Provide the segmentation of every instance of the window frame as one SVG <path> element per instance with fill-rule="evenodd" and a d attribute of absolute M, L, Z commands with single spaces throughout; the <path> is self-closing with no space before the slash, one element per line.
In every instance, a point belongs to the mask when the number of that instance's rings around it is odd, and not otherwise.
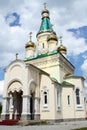
<path fill-rule="evenodd" d="M 78 88 L 77 87 L 75 92 L 76 94 L 76 105 L 79 106 L 81 105 L 81 100 L 80 93 L 80 89 Z"/>
<path fill-rule="evenodd" d="M 69 106 L 70 104 L 70 95 L 67 96 L 67 102 Z"/>
<path fill-rule="evenodd" d="M 44 105 L 47 105 L 48 103 L 48 98 L 47 91 L 44 91 L 43 96 L 44 94 L 43 99 Z"/>
<path fill-rule="evenodd" d="M 42 111 L 49 111 L 49 90 L 45 88 L 47 88 L 48 87 L 44 86 L 42 92 L 41 96 L 42 94 L 42 100 L 41 98 L 42 102 Z M 44 101 L 47 100 L 46 102 Z M 45 92 L 46 92 L 46 93 L 45 94 Z"/>
<path fill-rule="evenodd" d="M 75 90 L 75 95 L 76 107 L 76 111 L 84 110 L 84 108 L 82 100 L 82 93 L 81 89 L 77 87 Z M 76 92 L 77 88 L 79 91 L 79 95 L 80 99 L 78 100 L 80 100 L 80 104 L 77 104 L 76 96 Z"/>

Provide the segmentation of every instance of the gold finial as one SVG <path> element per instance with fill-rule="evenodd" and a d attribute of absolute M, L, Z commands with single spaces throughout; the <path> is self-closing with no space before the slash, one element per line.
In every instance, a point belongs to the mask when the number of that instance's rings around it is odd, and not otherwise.
<path fill-rule="evenodd" d="M 60 44 L 62 44 L 62 36 L 60 36 Z"/>
<path fill-rule="evenodd" d="M 44 9 L 46 9 L 46 7 L 47 3 L 45 1 L 44 5 Z"/>
<path fill-rule="evenodd" d="M 16 60 L 18 60 L 18 53 L 16 53 Z"/>
<path fill-rule="evenodd" d="M 29 33 L 30 38 L 30 42 L 32 37 L 32 32 Z"/>

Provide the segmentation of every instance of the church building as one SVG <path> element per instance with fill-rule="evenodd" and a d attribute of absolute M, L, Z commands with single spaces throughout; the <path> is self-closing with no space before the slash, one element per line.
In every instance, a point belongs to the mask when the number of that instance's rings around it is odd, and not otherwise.
<path fill-rule="evenodd" d="M 54 120 L 52 121 L 61 120 L 83 119 L 87 118 L 86 117 L 85 103 L 84 78 L 81 76 L 77 76 L 74 74 L 75 68 L 70 62 L 67 58 L 67 48 L 63 45 L 62 41 L 62 37 L 57 37 L 56 33 L 53 29 L 52 25 L 50 21 L 50 15 L 49 11 L 46 7 L 46 5 L 45 4 L 44 8 L 41 13 L 42 17 L 41 20 L 41 25 L 39 30 L 37 34 L 36 33 L 37 44 L 32 41 L 32 33 L 30 33 L 30 37 L 29 41 L 25 44 L 25 59 L 21 61 L 18 57 L 18 54 L 16 54 L 16 59 L 9 64 L 5 69 L 4 71 L 5 75 L 4 82 L 3 103 L 3 107 L 1 117 L 3 119 L 10 119 L 31 120 Z M 35 54 L 37 49 L 37 57 Z"/>

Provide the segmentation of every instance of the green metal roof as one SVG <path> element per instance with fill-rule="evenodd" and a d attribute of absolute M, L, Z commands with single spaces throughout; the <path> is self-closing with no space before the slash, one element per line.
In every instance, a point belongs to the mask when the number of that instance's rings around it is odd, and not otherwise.
<path fill-rule="evenodd" d="M 50 22 L 50 19 L 48 18 L 43 18 L 42 21 L 39 32 L 48 31 L 52 31 L 52 26 Z"/>
<path fill-rule="evenodd" d="M 59 53 L 61 53 L 56 51 L 58 50 L 55 50 L 50 53 L 47 53 L 36 56 L 38 57 L 32 58 L 28 58 L 24 59 L 25 63 L 27 61 L 29 61 L 33 60 L 38 59 L 49 56 Z"/>
<path fill-rule="evenodd" d="M 64 81 L 63 81 L 61 85 L 73 86 L 74 85 L 68 82 Z"/>
<path fill-rule="evenodd" d="M 51 77 L 51 80 L 58 83 L 57 79 L 53 77 Z"/>

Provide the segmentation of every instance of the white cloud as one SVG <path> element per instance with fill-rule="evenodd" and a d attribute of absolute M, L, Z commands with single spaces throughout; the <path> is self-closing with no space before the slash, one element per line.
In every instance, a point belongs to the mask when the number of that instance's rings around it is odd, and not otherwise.
<path fill-rule="evenodd" d="M 4 85 L 4 81 L 0 81 L 0 95 L 3 95 L 3 91 Z"/>
<path fill-rule="evenodd" d="M 81 67 L 84 77 L 87 78 L 87 59 L 85 59 L 84 62 Z"/>
<path fill-rule="evenodd" d="M 15 1 L 9 0 L 7 3 L 6 0 L 0 0 L 0 31 L 1 29 L 0 38 L 0 60 L 1 58 L 0 63 L 1 66 L 5 64 L 6 65 L 15 58 L 15 53 L 18 52 L 20 56 L 20 58 L 24 58 L 25 56 L 25 45 L 28 40 L 28 34 L 31 30 L 33 33 L 33 41 L 36 42 L 36 35 L 39 29 L 41 22 L 41 10 L 43 9 L 43 5 L 44 0 L 41 1 L 39 0 L 38 1 L 32 0 L 32 2 L 29 0 L 23 0 Z M 77 28 L 79 27 L 87 24 L 86 18 L 87 6 L 86 8 L 87 2 L 86 0 L 85 0 L 82 2 L 78 0 L 75 1 L 71 0 L 67 0 L 67 2 L 64 1 L 66 0 L 59 0 L 54 2 L 54 0 L 50 1 L 51 0 L 46 0 L 47 4 L 47 8 L 49 9 L 50 13 L 51 21 L 53 25 L 54 23 L 54 27 L 53 27 L 58 36 L 61 35 L 63 35 L 63 41 L 64 45 L 68 48 L 68 55 L 76 56 L 80 54 L 85 52 L 87 50 L 87 46 L 84 39 L 83 38 L 77 39 L 73 36 L 73 34 L 67 31 L 66 30 L 70 28 Z M 5 18 L 8 13 L 12 13 L 14 12 L 18 12 L 16 13 L 20 15 L 20 22 L 22 26 L 20 27 L 9 27 L 7 23 L 5 22 Z"/>
<path fill-rule="evenodd" d="M 66 46 L 68 50 L 67 51 L 69 56 L 77 56 L 82 53 L 84 53 L 87 49 L 87 45 L 84 38 L 78 38 L 78 39 L 72 35 L 74 34 L 69 32 L 65 31 L 67 32 L 63 32 L 63 35 L 64 39 L 63 37 L 64 41 L 63 42 L 65 46 Z"/>

